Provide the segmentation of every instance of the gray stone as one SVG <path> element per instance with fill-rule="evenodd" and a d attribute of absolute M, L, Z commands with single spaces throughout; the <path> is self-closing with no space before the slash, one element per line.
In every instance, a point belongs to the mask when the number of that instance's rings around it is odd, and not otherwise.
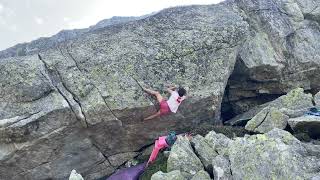
<path fill-rule="evenodd" d="M 164 157 L 168 158 L 170 154 L 170 151 L 166 151 L 168 150 L 164 151 L 163 152 Z"/>
<path fill-rule="evenodd" d="M 300 22 L 304 20 L 304 16 L 302 11 L 297 3 L 293 0 L 285 0 L 287 1 L 282 1 L 282 4 L 284 12 L 287 13 L 287 14 L 291 20 L 292 23 L 295 24 L 295 22 Z"/>
<path fill-rule="evenodd" d="M 291 113 L 287 112 L 286 109 L 294 111 L 298 111 L 300 110 L 304 111 L 311 107 L 313 107 L 312 100 L 313 98 L 311 94 L 306 94 L 304 93 L 304 89 L 300 88 L 297 88 L 292 90 L 287 94 L 285 95 L 280 97 L 272 102 L 270 105 L 272 107 L 278 108 L 283 111 L 284 114 L 286 114 L 291 117 L 293 117 L 289 115 L 293 113 Z"/>
<path fill-rule="evenodd" d="M 91 170 L 97 169 L 100 164 L 105 162 L 106 160 L 102 153 L 98 150 L 86 136 L 84 132 L 76 128 L 61 128 L 56 130 L 48 135 L 27 143 L 18 143 L 13 146 L 15 146 L 14 150 L 7 154 L 7 156 L 1 160 L 0 169 L 0 173 L 3 177 L 3 179 L 51 179 L 49 178 L 61 179 L 68 178 L 70 174 L 71 170 L 75 169 L 86 178 L 92 172 Z M 107 172 L 112 173 L 113 169 L 110 164 L 105 164 L 104 172 L 107 168 L 112 169 Z M 18 168 L 11 168 L 7 169 L 13 161 Z"/>
<path fill-rule="evenodd" d="M 319 137 L 320 133 L 320 117 L 316 116 L 309 116 L 308 115 L 304 116 L 295 118 L 292 118 L 288 120 L 288 123 L 293 130 L 294 132 L 299 133 L 303 132 L 308 134 L 311 137 L 315 137 L 313 138 Z"/>
<path fill-rule="evenodd" d="M 86 175 L 84 177 L 85 180 L 96 180 L 102 177 L 109 176 L 113 173 L 114 173 L 115 169 L 108 161 L 108 160 L 105 161 L 95 166 L 93 166 L 85 173 Z"/>
<path fill-rule="evenodd" d="M 303 143 L 303 146 L 306 148 L 308 155 L 313 156 L 320 157 L 320 145 L 316 145 L 311 143 Z"/>
<path fill-rule="evenodd" d="M 159 171 L 151 176 L 151 180 L 186 180 L 186 178 L 184 178 L 179 170 L 176 170 L 172 171 L 168 173 L 164 173 L 161 171 Z"/>
<path fill-rule="evenodd" d="M 218 134 L 213 131 L 210 131 L 205 137 L 205 139 L 210 146 L 213 147 L 216 152 L 220 155 L 227 154 L 228 152 L 228 147 L 232 140 L 225 136 L 225 135 L 218 133 Z"/>
<path fill-rule="evenodd" d="M 230 163 L 228 157 L 221 155 L 219 155 L 215 157 L 212 162 L 213 170 L 214 179 L 217 180 L 231 180 L 232 178 L 232 176 L 230 168 Z"/>
<path fill-rule="evenodd" d="M 154 146 L 152 145 L 150 146 L 149 146 L 145 149 L 143 151 L 141 155 L 144 156 L 148 156 L 152 153 Z"/>
<path fill-rule="evenodd" d="M 240 52 L 241 59 L 245 59 L 244 63 L 245 63 L 246 67 L 251 68 L 249 69 L 256 67 L 269 65 L 271 67 L 264 67 L 265 69 L 263 70 L 267 70 L 275 72 L 273 73 L 278 73 L 279 69 L 282 69 L 283 67 L 284 66 L 277 62 L 280 58 L 276 53 L 274 47 L 272 46 L 267 34 L 262 32 L 257 32 L 255 36 L 250 39 L 245 43 Z M 254 78 L 256 79 L 254 80 L 262 80 L 264 74 L 262 72 L 260 73 L 256 73 Z M 272 74 L 271 76 L 275 76 L 277 74 Z"/>
<path fill-rule="evenodd" d="M 191 180 L 211 180 L 210 176 L 206 171 L 202 170 L 198 171 L 200 172 L 196 172 L 198 173 L 194 175 Z"/>
<path fill-rule="evenodd" d="M 296 1 L 302 11 L 304 15 L 312 13 L 312 12 L 315 8 L 315 6 L 316 8 L 319 4 L 320 3 L 315 0 L 298 0 Z"/>
<path fill-rule="evenodd" d="M 108 159 L 111 164 L 111 165 L 116 167 L 121 165 L 125 163 L 127 161 L 132 159 L 139 154 L 136 152 L 128 152 L 126 153 L 122 153 L 110 156 L 109 158 L 108 156 Z"/>
<path fill-rule="evenodd" d="M 306 149 L 302 145 L 302 144 L 289 133 L 279 129 L 275 129 L 266 134 L 261 134 L 243 138 L 236 138 L 231 144 L 229 150 L 229 155 L 233 179 L 307 179 L 315 175 L 318 171 L 317 169 L 319 165 L 317 161 L 320 159 L 314 156 L 309 156 Z"/>
<path fill-rule="evenodd" d="M 320 174 L 318 175 L 317 175 L 311 178 L 311 180 L 320 180 Z"/>
<path fill-rule="evenodd" d="M 208 144 L 205 138 L 200 135 L 197 135 L 193 137 L 191 141 L 191 144 L 194 148 L 196 154 L 199 158 L 204 166 L 204 167 L 208 172 L 212 172 L 212 160 L 215 156 L 219 155 L 218 154 L 212 146 Z"/>
<path fill-rule="evenodd" d="M 258 132 L 261 133 L 265 133 L 269 131 L 274 128 L 284 129 L 286 127 L 289 117 L 294 117 L 303 115 L 306 110 L 313 106 L 312 101 L 312 94 L 305 94 L 302 88 L 297 88 L 287 93 L 289 94 L 284 95 L 269 103 L 268 106 L 263 109 L 247 123 L 245 128 L 250 131 Z"/>
<path fill-rule="evenodd" d="M 172 147 L 167 163 L 167 171 L 169 172 L 175 170 L 180 170 L 184 177 L 190 178 L 196 174 L 196 173 L 204 168 L 199 158 L 195 155 L 187 137 L 182 136 L 178 136 L 178 137 L 175 143 Z"/>
<path fill-rule="evenodd" d="M 290 133 L 287 131 L 286 131 L 279 129 L 275 128 L 264 135 L 268 136 L 267 137 L 275 139 L 279 139 L 284 143 L 288 145 L 299 145 L 300 147 L 301 143 L 301 142 Z"/>
<path fill-rule="evenodd" d="M 267 107 L 264 109 L 255 116 L 248 122 L 246 126 L 245 125 L 246 130 L 252 131 L 260 133 L 265 133 L 273 129 L 274 128 L 285 129 L 285 128 L 287 125 L 287 121 L 289 118 L 288 116 L 284 114 L 276 108 L 272 107 Z"/>

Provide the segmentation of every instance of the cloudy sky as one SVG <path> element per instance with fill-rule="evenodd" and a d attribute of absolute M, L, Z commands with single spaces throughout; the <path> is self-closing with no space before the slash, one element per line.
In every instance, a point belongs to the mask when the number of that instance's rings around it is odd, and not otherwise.
<path fill-rule="evenodd" d="M 21 42 L 27 42 L 42 37 L 51 36 L 64 29 L 84 28 L 94 24 L 103 19 L 109 18 L 113 16 L 139 16 L 163 9 L 164 8 L 180 5 L 199 4 L 214 4 L 223 0 L 0 0 L 0 51 Z"/>

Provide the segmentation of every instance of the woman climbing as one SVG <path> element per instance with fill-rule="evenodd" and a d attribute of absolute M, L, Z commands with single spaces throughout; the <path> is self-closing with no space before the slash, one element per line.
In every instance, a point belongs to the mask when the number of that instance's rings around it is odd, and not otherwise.
<path fill-rule="evenodd" d="M 158 103 L 159 101 L 160 106 L 160 110 L 159 110 L 154 114 L 146 118 L 143 119 L 146 120 L 150 120 L 157 117 L 164 115 L 170 114 L 171 112 L 176 113 L 180 104 L 186 97 L 186 90 L 182 87 L 177 88 L 175 87 L 169 87 L 167 90 L 171 95 L 169 99 L 170 100 L 167 100 L 161 96 L 161 94 L 157 91 L 152 90 L 142 87 L 144 91 L 152 95 L 156 96 Z"/>

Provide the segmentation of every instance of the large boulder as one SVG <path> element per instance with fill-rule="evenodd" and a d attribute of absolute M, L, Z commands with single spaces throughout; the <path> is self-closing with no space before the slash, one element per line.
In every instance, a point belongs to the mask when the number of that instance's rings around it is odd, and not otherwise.
<path fill-rule="evenodd" d="M 169 129 L 181 132 L 205 121 L 219 121 L 221 101 L 228 78 L 232 72 L 236 59 L 238 46 L 246 39 L 249 26 L 239 15 L 226 5 L 218 5 L 177 7 L 164 10 L 156 14 L 137 21 L 115 25 L 84 34 L 80 37 L 54 46 L 37 54 L 10 58 L 0 60 L 0 157 L 0 179 L 16 179 L 67 178 L 71 170 L 75 168 L 85 177 L 93 178 L 109 174 L 128 157 L 114 161 L 112 157 L 123 156 L 118 154 L 138 151 L 146 145 L 152 143 L 155 138 L 166 133 Z M 181 106 L 178 113 L 152 121 L 142 122 L 143 118 L 155 112 L 155 99 L 143 92 L 140 85 L 146 86 L 160 91 L 165 96 L 163 90 L 166 84 L 182 85 L 188 89 L 189 98 Z M 36 149 L 43 149 L 34 155 Z M 81 139 L 76 135 L 81 131 Z M 84 158 L 80 158 L 85 154 L 89 154 Z M 76 145 L 74 149 L 70 142 Z M 107 160 L 112 160 L 112 166 Z M 209 118 L 216 116 L 215 120 Z M 67 158 L 72 154 L 72 158 Z"/>
<path fill-rule="evenodd" d="M 320 157 L 310 155 L 300 142 L 289 133 L 279 129 L 274 129 L 266 134 L 261 134 L 243 138 L 236 138 L 231 144 L 229 150 L 229 155 L 233 179 L 307 179 L 313 177 L 318 171 L 317 169 L 319 166 L 318 162 Z"/>
<path fill-rule="evenodd" d="M 320 72 L 320 51 L 317 50 L 320 48 L 319 39 L 320 41 L 319 22 L 319 1 L 315 0 L 278 0 L 274 1 L 270 0 L 239 0 L 237 1 L 228 1 L 230 6 L 242 16 L 250 25 L 250 34 L 246 41 L 240 49 L 234 71 L 230 77 L 224 99 L 226 103 L 235 115 L 240 114 L 249 110 L 253 107 L 272 100 L 288 92 L 292 89 L 297 87 L 301 87 L 306 90 L 319 90 Z"/>
<path fill-rule="evenodd" d="M 167 163 L 167 171 L 169 172 L 175 170 L 180 170 L 184 177 L 190 178 L 195 175 L 199 171 L 204 169 L 204 168 L 200 160 L 194 152 L 191 146 L 188 138 L 183 136 L 178 136 L 177 140 L 176 141 L 171 150 Z"/>
<path fill-rule="evenodd" d="M 320 117 L 316 116 L 301 116 L 303 117 L 292 118 L 288 120 L 288 123 L 292 129 L 295 133 L 306 133 L 311 137 L 315 138 L 319 138 L 320 136 Z"/>

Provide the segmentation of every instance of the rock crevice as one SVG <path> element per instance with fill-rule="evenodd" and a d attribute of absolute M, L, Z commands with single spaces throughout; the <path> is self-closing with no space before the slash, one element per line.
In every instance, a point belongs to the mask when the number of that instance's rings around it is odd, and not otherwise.
<path fill-rule="evenodd" d="M 101 91 L 89 78 L 86 74 L 80 67 L 77 61 L 73 56 L 69 50 L 67 46 L 66 49 L 66 51 L 68 55 L 73 61 L 75 64 L 77 68 L 89 81 L 92 86 L 97 90 L 104 102 L 106 106 L 109 110 L 116 120 L 120 121 L 110 107 L 105 99 L 102 95 Z M 62 50 L 59 48 L 60 51 L 63 56 Z"/>
<path fill-rule="evenodd" d="M 81 103 L 72 92 L 72 91 L 68 89 L 66 85 L 65 85 L 61 76 L 59 72 L 56 68 L 52 69 L 51 70 L 49 64 L 44 61 L 39 53 L 38 56 L 38 57 L 41 62 L 42 62 L 47 73 L 45 74 L 47 75 L 42 74 L 55 88 L 59 93 L 65 100 L 68 104 L 70 108 L 73 112 L 77 118 L 84 126 L 84 127 L 88 127 L 85 114 L 82 109 Z M 59 82 L 55 82 L 58 78 L 59 80 Z M 68 98 L 68 93 L 70 98 Z M 71 99 L 72 97 L 72 101 Z"/>

